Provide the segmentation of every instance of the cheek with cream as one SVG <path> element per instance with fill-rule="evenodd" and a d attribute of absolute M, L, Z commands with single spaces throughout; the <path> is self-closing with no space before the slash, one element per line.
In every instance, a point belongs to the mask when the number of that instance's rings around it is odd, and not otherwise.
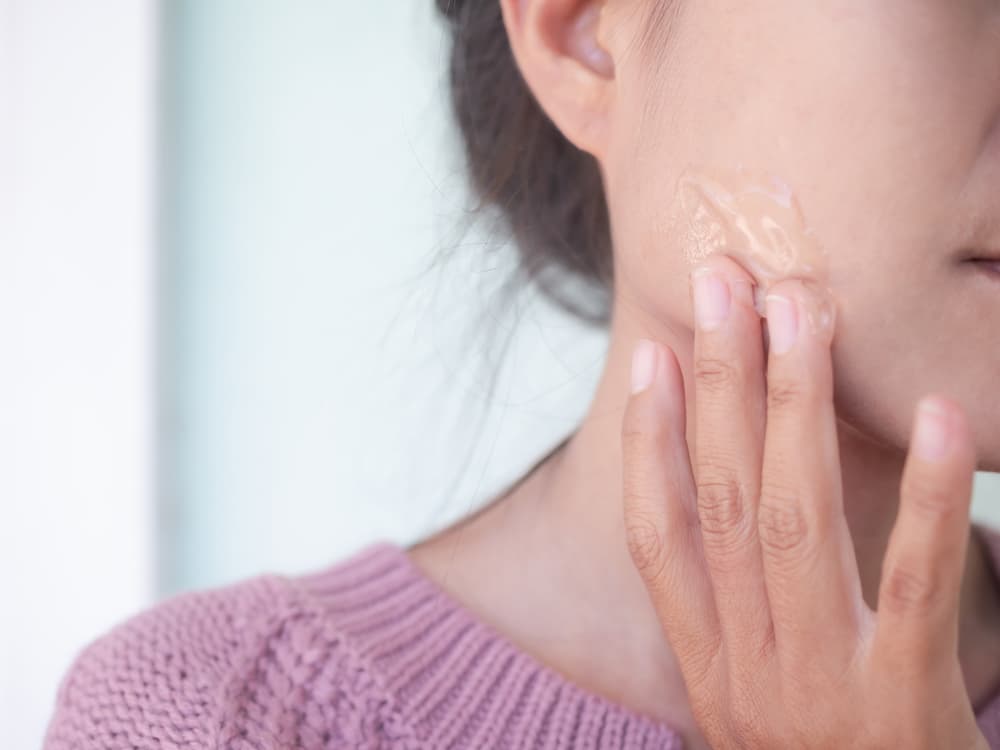
<path fill-rule="evenodd" d="M 721 253 L 729 256 L 744 266 L 755 280 L 754 299 L 758 313 L 765 315 L 764 299 L 770 286 L 781 279 L 793 278 L 800 279 L 816 291 L 817 307 L 806 312 L 814 333 L 832 329 L 835 318 L 835 307 L 828 283 L 828 254 L 806 222 L 799 204 L 787 182 L 766 172 L 738 169 L 728 170 L 691 167 L 684 171 L 678 180 L 667 223 L 689 266 L 694 266 L 710 255 Z"/>

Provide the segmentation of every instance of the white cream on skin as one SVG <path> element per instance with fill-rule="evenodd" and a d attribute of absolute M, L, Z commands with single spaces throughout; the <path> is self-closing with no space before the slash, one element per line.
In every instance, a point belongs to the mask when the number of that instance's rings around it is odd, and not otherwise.
<path fill-rule="evenodd" d="M 710 255 L 724 253 L 743 265 L 755 280 L 754 301 L 760 316 L 765 317 L 764 301 L 768 288 L 780 279 L 797 278 L 817 287 L 818 307 L 807 315 L 814 332 L 831 328 L 835 319 L 835 309 L 828 283 L 828 254 L 806 221 L 789 184 L 766 172 L 740 169 L 688 168 L 678 180 L 670 221 L 690 266 L 694 266 Z"/>

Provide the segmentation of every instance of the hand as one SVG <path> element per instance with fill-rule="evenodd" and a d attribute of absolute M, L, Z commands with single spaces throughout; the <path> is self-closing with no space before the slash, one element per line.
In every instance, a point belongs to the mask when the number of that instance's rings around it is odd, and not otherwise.
<path fill-rule="evenodd" d="M 900 506 L 883 565 L 876 613 L 865 602 L 843 506 L 830 351 L 832 328 L 814 328 L 806 315 L 820 304 L 812 284 L 786 279 L 770 288 L 767 312 L 769 344 L 766 379 L 760 318 L 752 305 L 752 280 L 736 262 L 716 255 L 705 262 L 732 292 L 727 315 L 721 315 L 724 298 L 696 299 L 696 310 L 707 323 L 696 327 L 694 351 L 695 451 L 688 454 L 683 379 L 674 354 L 667 347 L 648 341 L 653 367 L 636 352 L 633 389 L 622 427 L 624 511 L 629 553 L 643 579 L 684 678 L 694 718 L 713 749 L 783 750 L 787 748 L 989 750 L 977 725 L 957 657 L 959 596 L 970 529 L 969 510 L 976 453 L 962 408 L 941 395 L 923 398 L 902 478 Z M 793 301 L 788 317 L 771 298 L 772 293 Z"/>

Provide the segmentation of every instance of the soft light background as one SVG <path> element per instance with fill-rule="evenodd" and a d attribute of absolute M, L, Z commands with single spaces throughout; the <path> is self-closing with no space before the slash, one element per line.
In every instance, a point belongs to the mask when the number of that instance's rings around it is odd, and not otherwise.
<path fill-rule="evenodd" d="M 164 248 L 164 391 L 161 582 L 165 590 L 217 584 L 267 568 L 288 570 L 324 564 L 377 535 L 405 541 L 477 506 L 560 439 L 582 413 L 598 374 L 606 340 L 552 314 L 532 296 L 522 297 L 517 309 L 499 309 L 491 295 L 506 276 L 510 253 L 483 250 L 489 228 L 463 237 L 456 231 L 465 219 L 464 174 L 453 150 L 448 147 L 444 31 L 434 23 L 433 2 L 191 2 L 170 3 L 165 19 Z M 443 251 L 454 251 L 453 260 L 421 276 L 421 270 Z M 489 395 L 490 382 L 502 365 L 495 395 Z"/>
<path fill-rule="evenodd" d="M 508 272 L 508 258 L 488 223 L 462 235 L 467 199 L 447 123 L 444 37 L 432 17 L 432 1 L 178 0 L 157 6 L 150 0 L 0 0 L 0 347 L 0 486 L 7 511 L 0 525 L 0 583 L 4 592 L 0 637 L 0 736 L 5 747 L 38 747 L 59 679 L 79 648 L 127 616 L 180 589 L 220 585 L 268 570 L 293 573 L 332 562 L 377 537 L 409 542 L 481 506 L 570 431 L 585 409 L 604 355 L 605 337 L 555 312 L 529 292 L 501 310 L 492 296 Z M 979 475 L 974 513 L 1000 525 L 1000 481 Z M 445 265 L 420 273 L 444 250 L 454 254 Z"/>
<path fill-rule="evenodd" d="M 0 746 L 19 750 L 39 747 L 59 678 L 82 643 L 152 600 L 153 590 L 153 245 L 154 6 L 145 0 L 0 0 L 0 505 Z"/>

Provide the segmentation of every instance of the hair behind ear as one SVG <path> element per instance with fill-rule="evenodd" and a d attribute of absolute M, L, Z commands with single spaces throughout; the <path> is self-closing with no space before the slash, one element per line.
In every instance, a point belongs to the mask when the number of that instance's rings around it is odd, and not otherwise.
<path fill-rule="evenodd" d="M 533 281 L 549 299 L 578 318 L 595 326 L 609 323 L 613 275 L 613 261 L 608 211 L 599 167 L 595 158 L 570 144 L 535 101 L 514 60 L 498 0 L 434 0 L 451 31 L 450 88 L 452 107 L 460 131 L 472 187 L 480 202 L 479 208 L 495 208 L 515 240 L 519 257 L 518 274 L 511 282 Z M 582 293 L 578 285 L 567 284 L 567 275 L 584 283 Z"/>

